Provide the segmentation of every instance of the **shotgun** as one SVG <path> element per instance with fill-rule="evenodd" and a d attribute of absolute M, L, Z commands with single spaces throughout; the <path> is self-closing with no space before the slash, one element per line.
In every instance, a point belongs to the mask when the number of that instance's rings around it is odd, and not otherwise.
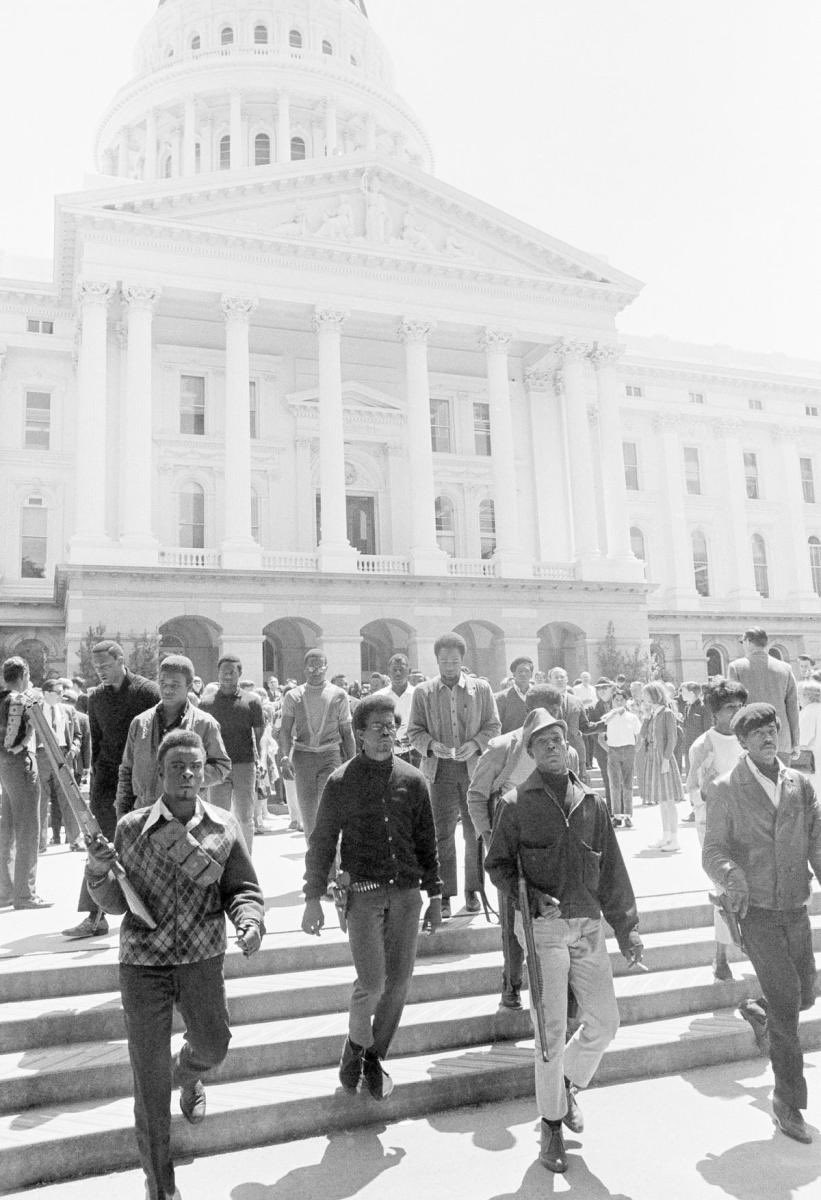
<path fill-rule="evenodd" d="M 547 1039 L 544 1016 L 540 968 L 533 931 L 532 916 L 526 878 L 524 874 L 520 855 L 517 852 L 518 886 L 518 897 L 525 937 L 528 972 L 528 983 L 535 1012 L 542 1058 L 544 1062 L 548 1062 Z"/>

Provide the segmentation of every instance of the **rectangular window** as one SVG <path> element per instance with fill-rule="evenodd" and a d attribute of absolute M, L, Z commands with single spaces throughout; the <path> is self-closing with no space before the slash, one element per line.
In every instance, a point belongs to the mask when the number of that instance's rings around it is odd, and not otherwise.
<path fill-rule="evenodd" d="M 685 484 L 687 493 L 691 495 L 701 495 L 700 465 L 699 452 L 697 448 L 691 447 L 684 447 Z"/>
<path fill-rule="evenodd" d="M 27 332 L 32 333 L 53 334 L 54 330 L 53 321 L 47 320 L 31 319 L 27 319 Z"/>
<path fill-rule="evenodd" d="M 205 500 L 204 493 L 200 487 L 194 486 L 180 494 L 179 501 L 179 545 L 184 547 L 201 549 L 205 547 Z"/>
<path fill-rule="evenodd" d="M 643 391 L 642 387 L 635 385 L 625 385 L 625 393 L 627 398 L 643 398 Z"/>
<path fill-rule="evenodd" d="M 50 449 L 51 399 L 50 393 L 45 392 L 27 391 L 26 396 L 26 403 L 24 445 L 29 448 Z"/>
<path fill-rule="evenodd" d="M 451 409 L 450 400 L 446 398 L 442 399 L 431 398 L 430 404 L 432 451 L 440 453 L 453 453 L 453 448 Z"/>
<path fill-rule="evenodd" d="M 32 333 L 38 333 L 40 330 L 40 324 L 39 320 L 31 319 L 27 319 L 27 332 Z"/>
<path fill-rule="evenodd" d="M 623 454 L 625 477 L 625 486 L 627 490 L 639 491 L 639 479 L 638 468 L 637 447 L 636 443 L 628 442 L 623 442 Z"/>
<path fill-rule="evenodd" d="M 258 439 L 260 435 L 259 432 L 259 405 L 258 390 L 256 381 L 250 381 L 249 388 L 250 435 L 251 439 Z"/>
<path fill-rule="evenodd" d="M 818 406 L 812 405 L 805 405 L 805 415 L 812 417 L 817 417 L 819 412 Z"/>
<path fill-rule="evenodd" d="M 761 399 L 753 397 L 748 398 L 748 405 L 750 409 L 755 411 L 759 411 L 763 410 L 763 402 Z"/>
<path fill-rule="evenodd" d="M 205 377 L 184 375 L 181 377 L 180 400 L 180 430 L 182 434 L 205 435 Z"/>
<path fill-rule="evenodd" d="M 21 577 L 25 579 L 41 579 L 45 577 L 47 540 L 47 511 L 44 507 L 28 504 L 23 507 L 21 515 Z"/>
<path fill-rule="evenodd" d="M 743 455 L 746 490 L 747 499 L 759 499 L 760 497 L 757 455 L 753 452 L 744 452 Z"/>
<path fill-rule="evenodd" d="M 704 394 L 697 392 L 689 392 L 689 402 L 695 404 L 704 404 Z"/>
<path fill-rule="evenodd" d="M 489 403 L 473 403 L 474 444 L 475 454 L 479 456 L 491 456 L 490 410 Z"/>
<path fill-rule="evenodd" d="M 801 482 L 804 502 L 810 504 L 815 504 L 814 482 L 813 463 L 811 458 L 801 458 L 800 462 Z"/>

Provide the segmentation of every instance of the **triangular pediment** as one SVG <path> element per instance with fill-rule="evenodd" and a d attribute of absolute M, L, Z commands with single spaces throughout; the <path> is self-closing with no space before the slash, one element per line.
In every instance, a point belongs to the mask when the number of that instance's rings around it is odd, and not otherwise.
<path fill-rule="evenodd" d="M 397 400 L 376 389 L 356 381 L 349 381 L 342 384 L 343 407 L 347 409 L 361 409 L 375 414 L 380 413 L 388 415 L 400 414 L 402 410 Z M 285 400 L 291 408 L 320 405 L 318 388 L 309 388 L 286 395 Z"/>
<path fill-rule="evenodd" d="M 412 269 L 435 265 L 453 270 L 488 271 L 546 281 L 574 281 L 637 294 L 642 284 L 601 260 L 569 246 L 416 169 L 390 160 L 360 154 L 320 163 L 290 164 L 223 178 L 221 174 L 202 177 L 194 186 L 190 180 L 128 185 L 108 192 L 64 198 L 74 205 L 120 215 L 123 222 L 147 223 L 211 238 L 255 240 L 290 253 L 344 254 L 406 263 Z"/>

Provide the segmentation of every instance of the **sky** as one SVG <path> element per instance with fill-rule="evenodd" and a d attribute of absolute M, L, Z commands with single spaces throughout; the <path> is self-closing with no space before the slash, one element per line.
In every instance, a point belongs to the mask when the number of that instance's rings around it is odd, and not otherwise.
<path fill-rule="evenodd" d="M 437 176 L 569 244 L 601 256 L 646 284 L 642 294 L 619 319 L 624 334 L 662 334 L 676 339 L 821 360 L 821 233 L 818 214 L 821 195 L 821 69 L 821 5 L 815 0 L 367 0 L 371 20 L 393 55 L 398 91 L 419 115 L 433 142 Z M 52 254 L 54 194 L 80 189 L 91 169 L 93 132 L 109 100 L 132 73 L 132 52 L 140 30 L 156 9 L 154 0 L 0 0 L 0 119 L 5 167 L 0 183 L 0 252 L 46 258 Z"/>

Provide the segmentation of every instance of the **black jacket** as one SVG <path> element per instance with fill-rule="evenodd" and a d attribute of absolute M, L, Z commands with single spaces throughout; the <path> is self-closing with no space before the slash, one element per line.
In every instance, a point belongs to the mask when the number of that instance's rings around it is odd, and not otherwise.
<path fill-rule="evenodd" d="M 323 791 L 314 830 L 310 837 L 307 851 L 304 893 L 307 900 L 319 897 L 326 891 L 328 876 L 341 832 L 341 868 L 350 874 L 352 881 L 373 881 L 405 888 L 421 887 L 432 896 L 441 894 L 435 831 L 427 783 L 421 772 L 394 756 L 382 764 L 359 754 L 330 775 Z"/>
<path fill-rule="evenodd" d="M 485 863 L 492 882 L 516 900 L 518 893 L 517 854 L 520 858 L 533 903 L 540 892 L 558 898 L 563 919 L 605 917 L 614 930 L 623 951 L 627 949 L 629 934 L 639 925 L 633 890 L 604 800 L 585 788 L 571 772 L 567 795 L 575 794 L 569 816 L 547 789 L 537 769 L 521 786 L 503 797 Z"/>

